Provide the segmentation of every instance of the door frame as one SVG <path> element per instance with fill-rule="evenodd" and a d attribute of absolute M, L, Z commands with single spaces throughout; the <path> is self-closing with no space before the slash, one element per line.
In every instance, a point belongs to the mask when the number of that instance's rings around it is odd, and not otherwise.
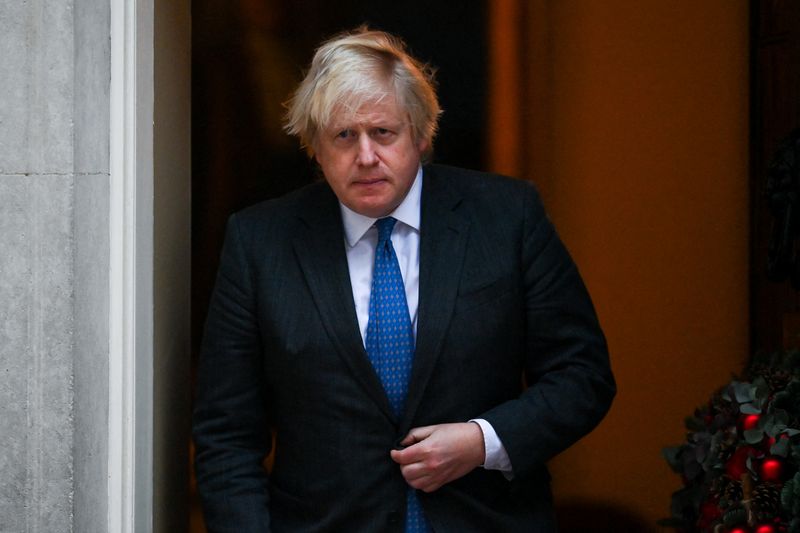
<path fill-rule="evenodd" d="M 109 172 L 109 325 L 107 521 L 109 531 L 128 533 L 182 530 L 189 510 L 173 503 L 187 500 L 188 486 L 189 389 L 190 249 L 191 236 L 190 73 L 191 22 L 189 0 L 110 0 Z"/>
<path fill-rule="evenodd" d="M 108 518 L 109 531 L 128 533 L 152 531 L 153 455 L 153 348 L 153 302 L 152 291 L 153 269 L 153 102 L 154 73 L 153 66 L 153 0 L 110 0 L 110 130 L 109 135 L 110 163 L 110 250 L 109 323 Z"/>

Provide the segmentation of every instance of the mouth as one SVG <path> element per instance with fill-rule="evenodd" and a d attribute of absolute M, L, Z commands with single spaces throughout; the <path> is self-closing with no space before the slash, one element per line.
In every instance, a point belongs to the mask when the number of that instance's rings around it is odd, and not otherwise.
<path fill-rule="evenodd" d="M 358 185 L 367 186 L 379 184 L 387 181 L 386 178 L 380 177 L 373 178 L 359 178 L 353 181 L 353 185 Z"/>

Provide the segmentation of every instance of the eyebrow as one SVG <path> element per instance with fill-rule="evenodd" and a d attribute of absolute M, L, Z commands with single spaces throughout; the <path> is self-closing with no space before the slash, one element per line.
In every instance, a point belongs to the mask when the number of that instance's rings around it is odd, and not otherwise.
<path fill-rule="evenodd" d="M 358 127 L 362 127 L 366 129 L 375 128 L 386 128 L 397 129 L 407 125 L 406 121 L 379 120 L 374 122 L 355 122 L 344 124 L 334 124 L 327 128 L 328 130 L 337 132 L 348 129 L 355 129 Z"/>

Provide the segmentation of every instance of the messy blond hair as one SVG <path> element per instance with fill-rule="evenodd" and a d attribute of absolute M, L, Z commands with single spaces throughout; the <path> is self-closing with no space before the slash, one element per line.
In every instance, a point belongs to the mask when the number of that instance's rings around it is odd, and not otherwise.
<path fill-rule="evenodd" d="M 433 69 L 410 56 L 401 40 L 388 33 L 361 27 L 353 31 L 340 34 L 325 42 L 317 49 L 307 73 L 286 105 L 285 129 L 289 134 L 298 136 L 303 146 L 312 157 L 318 133 L 329 126 L 334 118 L 347 120 L 353 116 L 364 103 L 379 101 L 393 92 L 399 106 L 408 113 L 415 141 L 429 141 L 423 159 L 427 160 L 431 153 L 441 111 L 436 94 Z"/>

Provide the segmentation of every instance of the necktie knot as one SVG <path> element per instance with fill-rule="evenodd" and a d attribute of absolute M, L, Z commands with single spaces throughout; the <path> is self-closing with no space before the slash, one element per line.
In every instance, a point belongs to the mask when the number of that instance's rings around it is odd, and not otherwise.
<path fill-rule="evenodd" d="M 379 245 L 389 240 L 391 236 L 393 229 L 397 220 L 392 217 L 386 217 L 377 220 L 375 224 L 378 230 L 378 241 Z"/>

